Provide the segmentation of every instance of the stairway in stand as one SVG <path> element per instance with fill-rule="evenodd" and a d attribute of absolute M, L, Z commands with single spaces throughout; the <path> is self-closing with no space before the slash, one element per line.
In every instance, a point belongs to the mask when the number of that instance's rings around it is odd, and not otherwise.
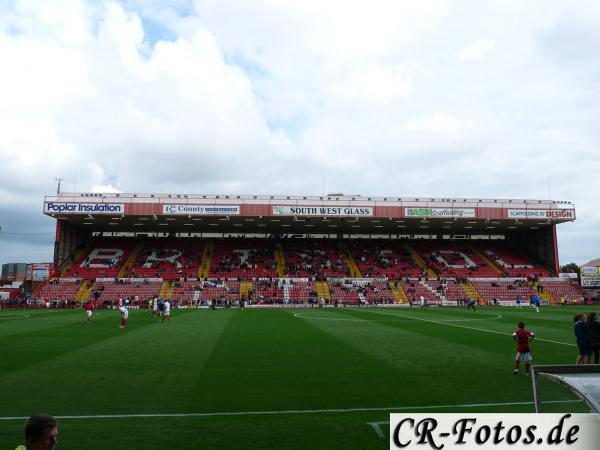
<path fill-rule="evenodd" d="M 417 265 L 421 268 L 421 270 L 425 272 L 428 278 L 436 278 L 437 274 L 430 268 L 425 261 L 417 251 L 408 243 L 404 243 L 403 245 L 410 254 L 413 259 Z"/>
<path fill-rule="evenodd" d="M 281 243 L 279 243 L 275 246 L 274 255 L 277 266 L 277 270 L 278 276 L 280 278 L 284 278 L 285 276 L 285 259 L 283 247 Z"/>
<path fill-rule="evenodd" d="M 471 283 L 467 281 L 468 282 L 460 283 L 460 284 L 465 293 L 470 300 L 472 300 L 476 301 L 479 305 L 483 306 L 487 304 L 485 302 L 472 284 Z"/>
<path fill-rule="evenodd" d="M 503 272 L 487 255 L 480 251 L 475 247 L 471 244 L 468 244 L 468 248 L 471 250 L 481 259 L 491 268 L 498 274 L 498 277 L 502 277 L 504 276 Z"/>
<path fill-rule="evenodd" d="M 397 303 L 407 303 L 409 302 L 408 297 L 406 293 L 400 283 L 398 282 L 396 283 L 391 281 L 390 280 L 389 285 L 393 293 Z"/>
<path fill-rule="evenodd" d="M 141 251 L 144 246 L 144 241 L 138 242 L 128 257 L 118 274 L 118 278 L 124 278 L 128 272 L 129 272 L 135 261 L 139 252 Z"/>
<path fill-rule="evenodd" d="M 255 292 L 254 288 L 253 283 L 252 281 L 241 281 L 239 291 L 240 289 L 240 298 L 244 298 L 244 299 L 248 300 L 248 294 L 251 289 L 254 293 Z"/>
<path fill-rule="evenodd" d="M 318 299 L 324 299 L 330 302 L 331 302 L 332 298 L 330 293 L 328 283 L 323 281 L 319 281 L 321 282 L 315 282 L 315 287 L 317 294 Z"/>
<path fill-rule="evenodd" d="M 170 280 L 164 280 L 162 283 L 159 293 L 159 297 L 164 300 L 171 300 L 173 296 L 174 285 L 174 281 Z"/>
<path fill-rule="evenodd" d="M 215 245 L 214 241 L 208 241 L 205 246 L 204 251 L 202 257 L 202 261 L 198 271 L 198 278 L 200 279 L 204 278 L 208 278 L 210 272 L 212 261 L 212 255 Z"/>
<path fill-rule="evenodd" d="M 90 299 L 90 295 L 95 285 L 95 281 L 93 280 L 85 280 L 82 284 L 75 297 L 75 300 L 80 302 L 84 302 Z"/>
<path fill-rule="evenodd" d="M 345 243 L 338 243 L 338 249 L 340 253 L 345 259 L 352 278 L 362 278 L 362 274 L 351 253 L 348 249 Z"/>

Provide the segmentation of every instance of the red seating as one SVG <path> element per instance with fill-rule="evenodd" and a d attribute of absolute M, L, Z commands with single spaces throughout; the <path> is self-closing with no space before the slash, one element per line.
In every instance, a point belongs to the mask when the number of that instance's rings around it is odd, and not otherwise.
<path fill-rule="evenodd" d="M 265 280 L 259 280 L 254 283 L 254 297 L 253 301 L 256 303 L 284 303 L 284 290 L 282 286 L 277 281 Z"/>
<path fill-rule="evenodd" d="M 311 281 L 298 281 L 294 280 L 290 283 L 287 283 L 284 287 L 284 297 L 287 289 L 287 296 L 289 303 L 308 303 L 317 301 L 317 295 L 316 290 L 315 283 Z"/>
<path fill-rule="evenodd" d="M 51 301 L 54 300 L 66 301 L 74 300 L 78 291 L 81 286 L 81 282 L 74 280 L 67 280 L 56 279 L 47 281 L 40 284 L 33 293 L 33 297 L 37 299 L 42 299 Z"/>
<path fill-rule="evenodd" d="M 487 278 L 495 278 L 499 274 L 491 267 L 474 251 L 465 243 L 444 241 L 420 241 L 412 244 L 429 266 L 442 278 L 466 278 L 470 277 Z"/>
<path fill-rule="evenodd" d="M 582 289 L 578 285 L 566 280 L 544 278 L 539 281 L 539 284 L 543 286 L 545 292 L 549 292 L 560 304 L 563 298 L 567 303 L 580 302 L 584 301 L 585 294 Z"/>
<path fill-rule="evenodd" d="M 276 265 L 274 254 L 275 244 L 274 240 L 262 239 L 231 239 L 217 241 L 212 256 L 212 261 L 210 273 L 210 277 L 235 278 L 243 278 L 247 279 L 258 278 L 273 278 L 277 277 Z"/>
<path fill-rule="evenodd" d="M 130 281 L 123 280 L 116 283 L 113 281 L 98 281 L 95 286 L 93 291 L 89 297 L 94 298 L 93 292 L 99 292 L 98 302 L 108 301 L 113 302 L 119 299 L 125 299 L 137 296 L 140 302 L 145 301 L 159 295 L 160 290 L 162 283 L 158 282 Z"/>
<path fill-rule="evenodd" d="M 402 280 L 401 284 L 407 296 L 411 302 L 418 302 L 422 295 L 428 304 L 440 304 L 442 300 L 439 293 L 431 286 L 430 286 L 423 281 L 417 280 Z"/>
<path fill-rule="evenodd" d="M 545 277 L 548 276 L 547 270 L 537 266 L 504 243 L 492 242 L 479 242 L 476 247 L 488 257 L 504 272 L 504 276 L 513 278 L 520 277 L 525 278 L 529 276 Z"/>
<path fill-rule="evenodd" d="M 113 278 L 117 276 L 121 268 L 135 244 L 135 240 L 116 239 L 114 240 L 101 240 L 95 241 L 91 250 L 74 263 L 70 270 L 66 273 L 65 278 L 82 278 L 86 279 L 103 278 Z"/>
<path fill-rule="evenodd" d="M 225 303 L 223 302 L 233 303 L 239 301 L 240 297 L 240 281 L 207 280 L 201 281 L 200 302 L 215 301 L 218 303 Z"/>
<path fill-rule="evenodd" d="M 523 299 L 523 301 L 529 301 L 530 297 L 534 294 L 533 288 L 527 283 L 522 281 L 499 280 L 494 282 L 471 279 L 471 282 L 479 294 L 486 302 L 491 303 L 495 299 L 503 301 L 515 301 L 519 294 Z"/>
<path fill-rule="evenodd" d="M 376 241 L 358 240 L 351 243 L 349 247 L 352 255 L 363 276 L 367 278 L 388 278 L 394 280 L 404 277 L 420 277 L 422 272 L 421 268 L 416 263 L 409 252 L 399 241 Z"/>
<path fill-rule="evenodd" d="M 188 240 L 153 240 L 145 243 L 144 247 L 137 256 L 136 259 L 127 276 L 137 278 L 160 278 L 164 279 L 185 278 L 194 278 L 197 276 L 204 248 L 204 242 L 196 240 L 192 241 Z"/>
<path fill-rule="evenodd" d="M 281 241 L 286 264 L 285 272 L 287 277 L 298 278 L 313 278 L 317 279 L 350 277 L 350 272 L 346 262 L 341 257 L 335 241 L 325 240 L 293 239 Z"/>

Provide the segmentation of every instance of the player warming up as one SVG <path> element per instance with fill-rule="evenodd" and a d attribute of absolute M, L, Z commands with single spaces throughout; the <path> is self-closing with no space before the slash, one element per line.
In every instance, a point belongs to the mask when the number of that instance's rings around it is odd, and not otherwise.
<path fill-rule="evenodd" d="M 512 335 L 517 344 L 516 348 L 517 352 L 515 359 L 515 367 L 513 374 L 518 375 L 521 361 L 525 361 L 525 374 L 529 376 L 529 369 L 532 358 L 529 343 L 535 337 L 534 333 L 526 329 L 524 322 L 518 322 L 518 329 L 514 331 Z"/>
<path fill-rule="evenodd" d="M 165 320 L 166 319 L 168 323 L 170 321 L 171 311 L 171 306 L 169 301 L 164 301 L 163 309 L 164 309 L 163 313 L 161 317 L 161 322 Z"/>
<path fill-rule="evenodd" d="M 125 328 L 127 322 L 128 316 L 128 311 L 126 307 L 124 306 L 119 307 L 121 318 L 121 323 L 120 328 L 123 329 Z"/>
<path fill-rule="evenodd" d="M 84 304 L 84 308 L 86 312 L 86 324 L 91 324 L 94 307 L 93 303 L 90 301 L 89 301 Z"/>
<path fill-rule="evenodd" d="M 474 300 L 470 300 L 467 305 L 467 310 L 472 309 L 474 311 L 476 311 L 475 307 L 476 301 Z"/>

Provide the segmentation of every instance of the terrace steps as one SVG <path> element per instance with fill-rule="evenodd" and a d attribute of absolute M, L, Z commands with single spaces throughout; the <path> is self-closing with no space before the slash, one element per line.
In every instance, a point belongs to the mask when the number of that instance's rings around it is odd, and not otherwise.
<path fill-rule="evenodd" d="M 278 243 L 275 248 L 274 254 L 276 263 L 277 265 L 277 269 L 278 277 L 281 278 L 285 278 L 285 259 L 283 247 L 281 243 Z"/>
<path fill-rule="evenodd" d="M 319 281 L 321 282 L 315 282 L 315 287 L 318 299 L 322 298 L 326 300 L 331 301 L 332 299 L 328 283 L 323 281 Z"/>
<path fill-rule="evenodd" d="M 397 303 L 407 303 L 409 302 L 408 297 L 401 284 L 399 283 L 389 282 L 389 285 L 395 298 Z"/>
<path fill-rule="evenodd" d="M 60 274 L 60 277 L 66 277 L 66 275 L 76 262 L 82 258 L 84 254 L 87 254 L 92 249 L 93 243 L 89 243 L 80 250 L 76 252 L 72 260 L 62 267 Z"/>
<path fill-rule="evenodd" d="M 347 265 L 353 278 L 363 278 L 362 274 L 351 253 L 343 242 L 339 244 L 339 249 L 342 255 L 345 257 Z"/>
<path fill-rule="evenodd" d="M 404 243 L 403 245 L 410 254 L 413 259 L 418 266 L 426 273 L 427 277 L 432 278 L 436 278 L 437 274 L 430 268 L 425 261 L 417 251 L 408 243 Z"/>
<path fill-rule="evenodd" d="M 489 257 L 474 246 L 470 244 L 468 244 L 468 248 L 471 250 L 481 259 L 501 277 L 504 276 L 502 271 Z"/>
<path fill-rule="evenodd" d="M 539 293 L 537 287 L 538 289 L 539 283 L 537 282 L 530 282 L 529 284 L 533 289 L 539 296 L 541 299 L 546 300 L 549 304 L 554 305 L 558 304 L 558 302 L 556 298 L 549 292 L 545 290 Z"/>
<path fill-rule="evenodd" d="M 128 272 L 129 272 L 136 260 L 138 253 L 142 250 L 145 242 L 141 241 L 136 244 L 134 248 L 129 255 L 118 274 L 118 278 L 124 278 Z"/>
<path fill-rule="evenodd" d="M 198 278 L 202 279 L 203 278 L 208 278 L 210 271 L 212 263 L 212 255 L 215 245 L 214 241 L 208 241 L 205 246 L 202 257 L 202 261 L 198 271 Z"/>
<path fill-rule="evenodd" d="M 249 291 L 253 290 L 253 282 L 251 281 L 241 281 L 240 284 L 239 290 L 240 294 L 240 298 L 248 299 L 249 297 Z"/>
<path fill-rule="evenodd" d="M 171 300 L 173 296 L 174 285 L 173 281 L 165 280 L 161 283 L 161 287 L 159 293 L 159 297 L 164 300 Z"/>
<path fill-rule="evenodd" d="M 483 306 L 486 304 L 484 300 L 471 283 L 467 281 L 467 282 L 463 283 L 459 283 L 467 296 L 470 300 L 474 300 L 478 302 L 479 305 Z"/>
<path fill-rule="evenodd" d="M 89 300 L 91 292 L 92 292 L 96 284 L 94 280 L 84 280 L 75 297 L 76 302 L 77 301 L 82 302 Z"/>

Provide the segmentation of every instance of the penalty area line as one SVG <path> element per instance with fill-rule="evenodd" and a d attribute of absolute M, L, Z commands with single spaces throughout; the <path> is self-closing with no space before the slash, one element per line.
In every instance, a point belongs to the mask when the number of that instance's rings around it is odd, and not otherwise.
<path fill-rule="evenodd" d="M 109 419 L 132 418 L 162 418 L 169 417 L 173 418 L 198 417 L 217 417 L 240 416 L 288 415 L 307 414 L 336 413 L 370 412 L 387 411 L 402 411 L 455 408 L 474 408 L 481 407 L 514 406 L 533 405 L 532 401 L 521 401 L 519 402 L 483 403 L 453 404 L 445 405 L 424 405 L 389 407 L 340 408 L 303 410 L 248 411 L 238 412 L 210 412 L 188 413 L 174 413 L 120 414 L 75 415 L 55 415 L 55 419 Z M 23 420 L 29 418 L 25 416 L 7 416 L 5 417 L 0 417 L 0 421 Z M 548 401 L 542 403 L 546 404 L 582 402 L 578 399 L 576 400 L 566 400 Z"/>

